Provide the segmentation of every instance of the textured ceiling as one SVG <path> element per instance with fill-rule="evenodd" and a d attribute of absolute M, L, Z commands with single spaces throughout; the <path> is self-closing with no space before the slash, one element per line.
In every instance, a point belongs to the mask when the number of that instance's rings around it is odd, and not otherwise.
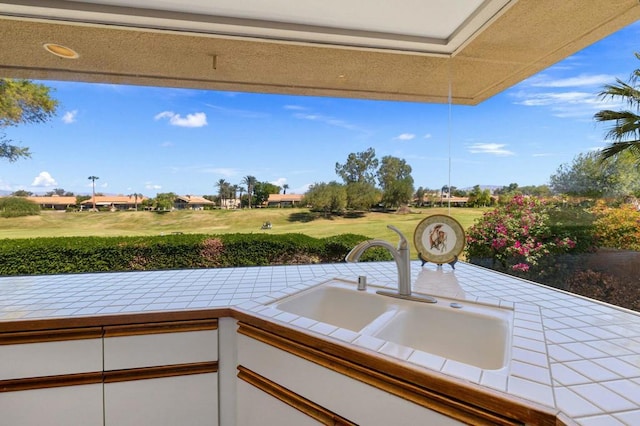
<path fill-rule="evenodd" d="M 640 18 L 639 0 L 523 0 L 512 2 L 490 17 L 482 29 L 469 36 L 450 53 L 430 54 L 398 46 L 386 48 L 273 37 L 242 36 L 189 30 L 186 22 L 178 29 L 179 22 L 166 20 L 153 20 L 170 12 L 123 8 L 122 5 L 139 5 L 145 2 L 110 1 L 110 6 L 100 6 L 101 14 L 77 14 L 77 9 L 88 6 L 83 2 L 34 1 L 0 2 L 0 76 L 39 79 L 66 80 L 241 91 L 433 102 L 447 102 L 451 86 L 453 102 L 461 104 L 475 104 L 507 88 Z M 62 59 L 43 50 L 43 43 L 57 43 L 73 48 L 81 55 L 77 60 Z M 417 0 L 395 0 L 395 8 L 410 7 Z M 175 7 L 179 2 L 153 0 L 154 4 Z M 190 10 L 170 16 L 195 19 Z M 400 31 L 391 27 L 380 28 L 391 39 L 390 31 Z M 452 24 L 447 31 L 461 33 L 460 27 Z M 331 22 L 316 20 L 304 23 L 327 25 Z M 345 18 L 341 25 L 355 25 Z M 271 20 L 279 17 L 273 14 L 265 17 Z M 203 2 L 184 2 L 193 6 Z"/>

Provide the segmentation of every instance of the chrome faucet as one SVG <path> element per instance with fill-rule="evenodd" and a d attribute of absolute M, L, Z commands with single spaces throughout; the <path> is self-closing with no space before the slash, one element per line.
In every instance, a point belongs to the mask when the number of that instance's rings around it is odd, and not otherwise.
<path fill-rule="evenodd" d="M 407 240 L 400 230 L 390 224 L 387 227 L 398 234 L 400 238 L 397 249 L 393 245 L 386 241 L 377 239 L 364 241 L 355 246 L 345 257 L 345 262 L 357 262 L 366 250 L 372 247 L 380 247 L 384 248 L 391 253 L 395 261 L 398 273 L 398 292 L 382 291 L 376 292 L 379 294 L 405 299 L 414 300 L 432 303 L 437 303 L 436 299 L 430 296 L 422 295 L 412 295 L 411 288 L 410 248 Z"/>

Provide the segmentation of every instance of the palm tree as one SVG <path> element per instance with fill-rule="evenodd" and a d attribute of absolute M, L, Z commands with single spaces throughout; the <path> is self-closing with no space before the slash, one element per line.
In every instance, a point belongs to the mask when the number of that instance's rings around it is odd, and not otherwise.
<path fill-rule="evenodd" d="M 250 175 L 246 175 L 242 180 L 241 183 L 245 184 L 247 185 L 248 203 L 248 208 L 251 209 L 251 198 L 253 189 L 257 181 L 255 177 Z"/>
<path fill-rule="evenodd" d="M 95 193 L 95 180 L 99 179 L 99 177 L 95 176 L 92 175 L 87 178 L 92 181 L 92 192 L 93 208 L 94 212 L 96 210 Z"/>
<path fill-rule="evenodd" d="M 230 195 L 232 195 L 233 203 L 234 208 L 236 208 L 237 193 L 239 189 L 239 186 L 235 184 L 230 186 Z"/>
<path fill-rule="evenodd" d="M 215 185 L 219 188 L 218 192 L 220 201 L 220 208 L 222 208 L 223 204 L 223 200 L 225 200 L 229 191 L 229 188 L 230 184 L 224 179 L 220 179 Z"/>
<path fill-rule="evenodd" d="M 135 211 L 138 211 L 138 199 L 139 197 L 142 198 L 142 194 L 136 193 L 135 193 L 128 195 L 130 199 L 132 196 L 134 199 L 135 207 Z"/>
<path fill-rule="evenodd" d="M 287 184 L 283 184 L 282 189 L 283 187 L 283 194 L 286 194 L 287 189 L 289 189 L 289 185 Z"/>
<path fill-rule="evenodd" d="M 240 196 L 239 194 L 240 203 L 240 207 L 242 207 L 242 198 L 244 191 L 245 193 L 245 188 L 241 186 L 239 186 L 238 189 Z"/>
<path fill-rule="evenodd" d="M 619 99 L 628 105 L 629 109 L 620 111 L 604 110 L 600 111 L 594 115 L 595 120 L 599 122 L 613 122 L 612 126 L 604 138 L 614 141 L 603 150 L 600 155 L 601 160 L 605 160 L 616 156 L 622 152 L 627 151 L 631 152 L 640 161 L 640 114 L 640 84 L 640 67 L 631 73 L 628 84 L 617 78 L 615 84 L 605 85 L 603 90 L 598 95 L 603 99 Z M 636 58 L 640 60 L 640 53 L 635 53 Z"/>

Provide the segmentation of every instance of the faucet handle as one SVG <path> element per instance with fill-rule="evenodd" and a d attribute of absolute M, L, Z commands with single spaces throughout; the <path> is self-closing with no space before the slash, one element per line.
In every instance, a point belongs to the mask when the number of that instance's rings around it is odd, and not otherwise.
<path fill-rule="evenodd" d="M 408 248 L 408 242 L 406 238 L 399 229 L 392 225 L 387 225 L 387 228 L 395 232 L 399 235 L 400 239 L 398 245 L 398 249 L 404 249 Z"/>

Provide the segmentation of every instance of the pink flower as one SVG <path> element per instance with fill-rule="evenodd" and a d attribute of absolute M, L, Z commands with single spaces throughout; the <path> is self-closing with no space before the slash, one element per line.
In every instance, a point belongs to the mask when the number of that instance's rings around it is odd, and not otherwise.
<path fill-rule="evenodd" d="M 519 263 L 512 266 L 512 269 L 518 271 L 527 272 L 530 268 L 530 266 L 528 264 L 524 263 Z"/>

